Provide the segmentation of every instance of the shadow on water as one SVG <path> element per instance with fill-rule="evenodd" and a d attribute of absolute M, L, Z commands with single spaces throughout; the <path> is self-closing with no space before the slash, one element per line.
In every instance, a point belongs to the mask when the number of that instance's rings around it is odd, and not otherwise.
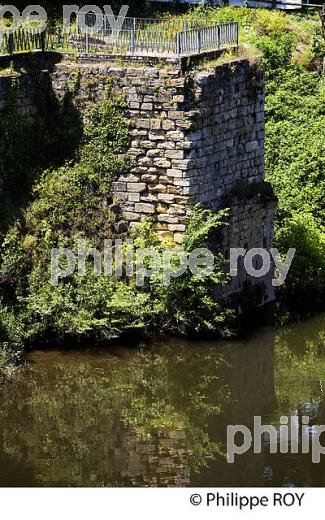
<path fill-rule="evenodd" d="M 263 424 L 272 424 L 278 429 L 281 415 L 308 415 L 312 424 L 325 424 L 325 400 L 322 393 L 325 388 L 325 315 L 280 329 L 264 328 L 249 338 L 226 342 L 193 342 L 177 339 L 170 339 L 137 349 L 124 347 L 106 350 L 36 351 L 30 357 L 30 364 L 20 372 L 17 381 L 2 386 L 0 398 L 0 486 L 220 486 L 325 485 L 323 463 L 312 464 L 310 455 L 294 454 L 270 454 L 268 442 L 264 440 L 262 453 L 254 454 L 252 450 L 236 458 L 234 464 L 228 464 L 225 457 L 227 424 L 238 424 L 253 428 L 254 416 L 261 416 Z"/>
<path fill-rule="evenodd" d="M 23 464 L 13 456 L 9 456 L 2 453 L 0 456 L 0 466 L 1 470 L 0 475 L 0 487 L 24 487 L 28 481 L 28 486 L 37 486 L 37 483 L 34 479 L 33 472 L 32 468 Z"/>

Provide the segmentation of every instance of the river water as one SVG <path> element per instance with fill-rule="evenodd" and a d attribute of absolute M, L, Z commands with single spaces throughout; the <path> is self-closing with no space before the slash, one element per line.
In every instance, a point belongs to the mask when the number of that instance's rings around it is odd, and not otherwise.
<path fill-rule="evenodd" d="M 105 350 L 36 351 L 30 355 L 28 364 L 20 371 L 17 379 L 0 387 L 0 486 L 325 486 L 325 456 L 315 465 L 309 453 L 302 454 L 301 441 L 294 450 L 294 440 L 303 436 L 314 442 L 316 425 L 325 425 L 325 314 L 303 322 L 278 328 L 261 329 L 246 339 L 211 342 L 194 342 L 169 338 L 140 348 L 112 347 Z M 249 431 L 253 430 L 254 416 L 261 417 L 262 424 L 274 426 L 277 436 L 272 445 L 274 453 L 270 453 L 270 443 L 267 435 L 263 436 L 260 453 L 255 453 L 253 448 L 236 457 L 233 464 L 227 463 L 227 425 L 244 425 Z M 280 419 L 287 415 L 293 433 L 289 436 L 288 453 L 280 453 L 280 439 Z M 309 425 L 302 427 L 303 417 L 308 417 Z M 235 440 L 240 446 L 244 437 L 239 435 Z"/>

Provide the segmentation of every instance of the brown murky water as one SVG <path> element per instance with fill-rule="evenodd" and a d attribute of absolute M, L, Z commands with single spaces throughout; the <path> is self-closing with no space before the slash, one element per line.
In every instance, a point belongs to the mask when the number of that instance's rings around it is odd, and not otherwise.
<path fill-rule="evenodd" d="M 254 454 L 252 450 L 235 458 L 235 464 L 228 464 L 225 457 L 227 424 L 245 425 L 251 430 L 255 416 L 261 416 L 263 424 L 271 424 L 279 428 L 281 416 L 310 416 L 309 436 L 313 436 L 313 425 L 325 424 L 325 314 L 312 319 L 276 330 L 272 328 L 261 330 L 249 339 L 223 342 L 192 342 L 170 339 L 139 349 L 116 348 L 98 351 L 41 351 L 32 353 L 28 366 L 21 371 L 17 381 L 3 385 L 0 389 L 0 486 L 293 486 L 325 486 L 325 455 L 319 464 L 313 464 L 310 454 L 287 454 L 271 453 L 267 439 L 263 442 L 262 453 Z"/>

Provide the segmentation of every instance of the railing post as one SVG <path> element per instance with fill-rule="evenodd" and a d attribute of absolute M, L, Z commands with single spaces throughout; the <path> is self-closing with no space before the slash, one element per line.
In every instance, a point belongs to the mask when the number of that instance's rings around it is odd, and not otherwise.
<path fill-rule="evenodd" d="M 8 52 L 10 55 L 13 54 L 14 50 L 14 42 L 13 33 L 9 33 L 8 38 Z"/>
<path fill-rule="evenodd" d="M 60 26 L 56 32 L 57 36 L 57 46 L 60 48 L 63 43 L 63 39 L 61 31 L 61 30 Z M 78 27 L 78 24 L 77 25 Z"/>
<path fill-rule="evenodd" d="M 217 30 L 217 40 L 218 50 L 220 49 L 221 45 L 221 29 L 220 25 L 218 25 Z"/>
<path fill-rule="evenodd" d="M 240 47 L 239 46 L 239 27 L 238 22 L 235 22 L 236 38 L 236 48 Z"/>
<path fill-rule="evenodd" d="M 131 30 L 131 52 L 133 55 L 136 51 L 137 38 L 136 37 L 136 18 L 133 18 L 133 24 Z"/>
<path fill-rule="evenodd" d="M 41 32 L 41 49 L 44 53 L 45 49 L 46 40 L 45 38 L 45 30 Z"/>
<path fill-rule="evenodd" d="M 85 32 L 85 52 L 88 53 L 89 53 L 89 38 L 88 27 L 86 23 Z"/>
<path fill-rule="evenodd" d="M 181 36 L 180 32 L 177 32 L 176 39 L 176 53 L 178 57 L 181 55 Z"/>
<path fill-rule="evenodd" d="M 198 53 L 201 53 L 201 28 L 199 28 L 198 31 Z"/>

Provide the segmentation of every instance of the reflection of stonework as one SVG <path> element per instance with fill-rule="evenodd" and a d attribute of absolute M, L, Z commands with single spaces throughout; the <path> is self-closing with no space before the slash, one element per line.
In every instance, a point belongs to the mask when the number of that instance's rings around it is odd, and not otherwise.
<path fill-rule="evenodd" d="M 231 465 L 227 463 L 224 457 L 218 455 L 197 475 L 190 470 L 189 455 L 186 449 L 184 435 L 181 431 L 168 433 L 163 437 L 154 437 L 150 439 L 144 439 L 135 431 L 127 431 L 123 432 L 121 453 L 115 458 L 116 468 L 126 485 L 139 486 L 245 486 L 264 486 L 264 471 L 267 461 L 265 453 L 255 454 L 251 451 L 236 458 L 235 463 Z M 230 395 L 229 402 L 223 406 L 222 414 L 209 418 L 209 435 L 212 441 L 223 443 L 225 451 L 227 427 L 230 424 L 244 424 L 252 431 L 254 416 L 266 416 L 275 408 L 273 355 L 274 331 L 271 330 L 250 340 L 249 349 L 244 342 L 238 342 L 223 350 L 220 345 L 219 354 L 223 354 L 228 365 L 217 372 L 219 379 L 215 391 L 219 392 L 219 385 L 227 385 Z"/>
<path fill-rule="evenodd" d="M 137 432 L 134 428 L 124 432 L 122 440 L 122 445 L 121 452 L 115 455 L 115 459 L 116 469 L 123 481 L 132 486 L 145 487 L 161 487 L 172 486 L 179 487 L 188 486 L 190 481 L 188 453 L 185 447 L 185 435 L 181 430 L 157 435 L 148 439 L 141 437 L 141 432 Z"/>

